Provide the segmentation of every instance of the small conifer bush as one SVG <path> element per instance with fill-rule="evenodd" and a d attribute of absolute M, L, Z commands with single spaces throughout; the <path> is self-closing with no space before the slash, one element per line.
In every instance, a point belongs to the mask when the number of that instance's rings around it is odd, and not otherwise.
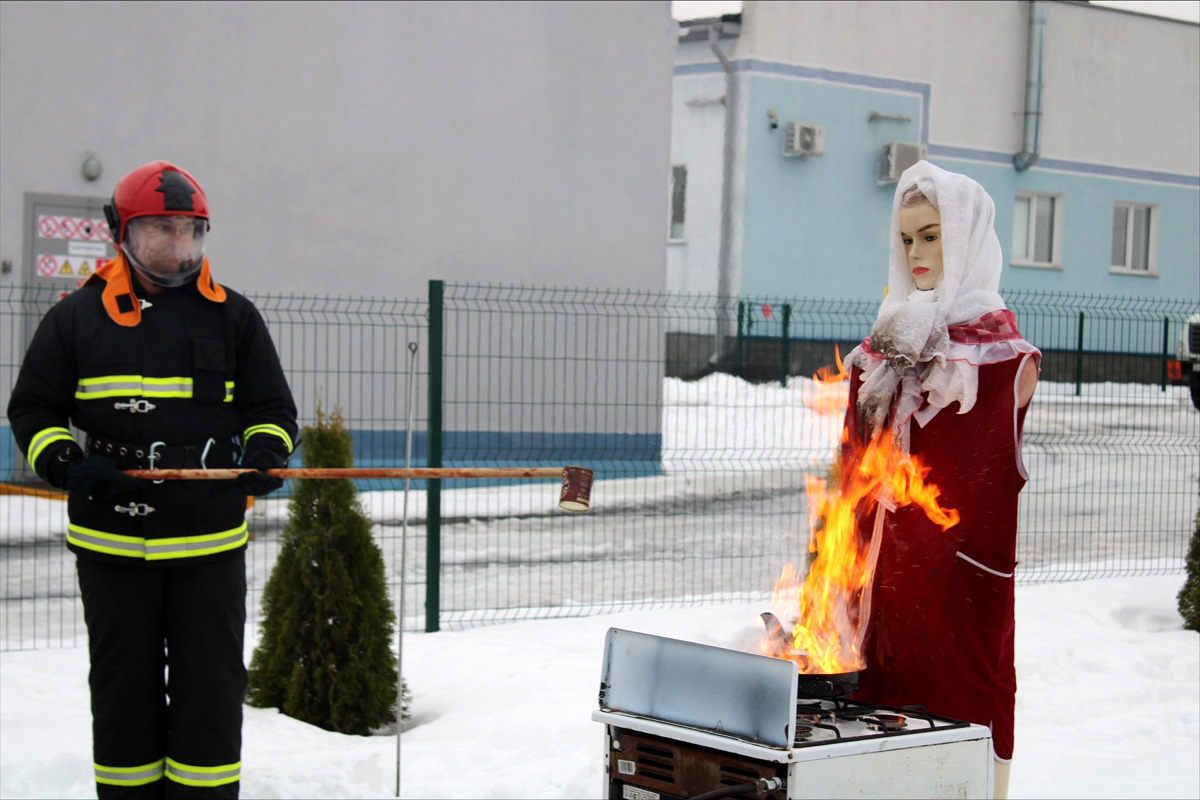
<path fill-rule="evenodd" d="M 1177 597 L 1179 610 L 1186 629 L 1200 631 L 1200 512 L 1198 512 L 1190 539 L 1186 561 L 1186 580 Z"/>
<path fill-rule="evenodd" d="M 372 535 L 370 521 L 359 503 L 356 487 L 350 480 L 297 480 L 278 559 L 264 590 L 262 635 L 251 662 L 247 700 L 253 706 L 279 708 L 284 714 L 331 731 L 364 736 L 395 721 L 397 667 L 392 638 L 395 615 L 388 595 L 382 554 Z M 317 424 L 302 430 L 304 467 L 348 468 L 353 465 L 352 439 L 338 410 L 326 417 L 318 405 Z M 410 718 L 408 690 L 403 688 L 402 720 Z"/>

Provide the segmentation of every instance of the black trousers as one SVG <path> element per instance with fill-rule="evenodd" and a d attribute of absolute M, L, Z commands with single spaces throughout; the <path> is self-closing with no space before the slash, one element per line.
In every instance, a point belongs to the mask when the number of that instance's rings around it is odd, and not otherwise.
<path fill-rule="evenodd" d="M 77 568 L 89 638 L 93 747 L 98 798 L 236 798 L 239 792 L 242 709 L 248 678 L 243 659 L 246 586 L 244 549 L 210 561 L 157 568 L 77 559 Z"/>

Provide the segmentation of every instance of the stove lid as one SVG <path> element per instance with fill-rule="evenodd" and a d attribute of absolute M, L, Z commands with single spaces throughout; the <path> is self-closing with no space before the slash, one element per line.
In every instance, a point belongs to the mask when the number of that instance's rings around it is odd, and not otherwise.
<path fill-rule="evenodd" d="M 790 748 L 793 741 L 798 671 L 790 661 L 626 630 L 610 628 L 606 637 L 600 694 L 600 709 L 681 725 L 775 748 Z"/>

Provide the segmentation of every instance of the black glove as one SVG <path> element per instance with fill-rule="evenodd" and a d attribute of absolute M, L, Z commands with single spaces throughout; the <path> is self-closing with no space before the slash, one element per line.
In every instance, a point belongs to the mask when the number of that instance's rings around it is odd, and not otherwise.
<path fill-rule="evenodd" d="M 247 495 L 262 496 L 279 489 L 283 484 L 283 479 L 265 473 L 266 470 L 286 467 L 286 461 L 284 456 L 268 445 L 251 445 L 243 457 L 243 467 L 253 468 L 260 471 L 244 473 L 237 476 L 236 481 L 238 488 Z"/>
<path fill-rule="evenodd" d="M 115 500 L 139 488 L 141 481 L 124 474 L 108 459 L 98 454 L 85 457 L 79 457 L 69 462 L 66 474 L 65 487 L 70 493 L 78 493 L 93 499 L 104 501 Z"/>
<path fill-rule="evenodd" d="M 57 443 L 50 446 L 58 448 L 53 452 L 47 453 L 45 457 L 49 459 L 45 469 L 45 479 L 52 487 L 65 491 L 67 487 L 67 474 L 71 464 L 81 461 L 84 457 L 83 451 L 74 441 Z"/>

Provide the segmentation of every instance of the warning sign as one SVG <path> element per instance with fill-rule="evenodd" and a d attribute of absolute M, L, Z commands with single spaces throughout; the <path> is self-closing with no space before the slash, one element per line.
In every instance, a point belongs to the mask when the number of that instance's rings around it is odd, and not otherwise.
<path fill-rule="evenodd" d="M 38 273 L 43 277 L 51 277 L 55 275 L 58 269 L 58 261 L 56 256 L 50 255 L 43 255 L 39 257 L 37 264 Z"/>
<path fill-rule="evenodd" d="M 93 273 L 87 260 L 83 260 L 75 273 L 79 276 L 87 276 Z"/>
<path fill-rule="evenodd" d="M 78 238 L 86 241 L 90 241 L 96 236 L 97 230 L 97 226 L 94 220 L 88 218 L 84 218 L 79 220 L 77 231 Z"/>
<path fill-rule="evenodd" d="M 64 259 L 57 273 L 60 276 L 72 276 L 75 274 L 70 264 L 69 260 Z"/>
<path fill-rule="evenodd" d="M 38 219 L 38 233 L 41 238 L 57 238 L 58 234 L 58 221 L 57 217 L 48 215 L 40 215 Z"/>
<path fill-rule="evenodd" d="M 107 221 L 99 220 L 97 226 L 97 239 L 102 242 L 111 242 L 111 233 Z"/>
<path fill-rule="evenodd" d="M 78 219 L 72 217 L 61 217 L 59 220 L 59 238 L 70 239 L 76 235 Z"/>

